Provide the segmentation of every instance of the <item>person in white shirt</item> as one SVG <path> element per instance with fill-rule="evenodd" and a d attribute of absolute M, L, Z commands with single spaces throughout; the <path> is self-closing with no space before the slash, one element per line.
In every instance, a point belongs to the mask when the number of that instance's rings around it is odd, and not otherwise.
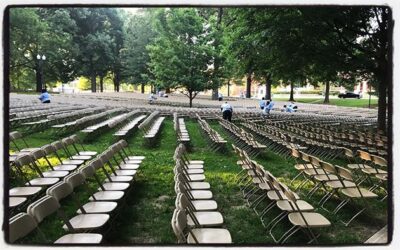
<path fill-rule="evenodd" d="M 231 122 L 231 121 L 233 110 L 232 106 L 227 102 L 225 102 L 225 103 L 221 105 L 221 110 L 223 115 L 223 119 L 226 120 L 227 120 Z"/>
<path fill-rule="evenodd" d="M 218 92 L 218 100 L 221 101 L 223 100 L 223 96 L 222 93 Z"/>
<path fill-rule="evenodd" d="M 153 93 L 150 93 L 149 98 L 149 104 L 151 104 L 158 98 L 155 97 Z"/>

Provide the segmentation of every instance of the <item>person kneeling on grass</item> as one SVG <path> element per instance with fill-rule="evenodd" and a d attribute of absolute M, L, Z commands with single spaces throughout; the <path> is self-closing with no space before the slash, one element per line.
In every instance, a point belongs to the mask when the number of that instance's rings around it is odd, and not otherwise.
<path fill-rule="evenodd" d="M 48 93 L 46 89 L 42 89 L 41 94 L 39 97 L 39 100 L 43 103 L 50 103 L 50 97 L 51 97 L 49 93 Z"/>
<path fill-rule="evenodd" d="M 226 120 L 227 120 L 231 122 L 231 121 L 233 110 L 232 106 L 227 102 L 225 102 L 225 103 L 221 105 L 221 110 L 223 115 L 223 119 Z"/>

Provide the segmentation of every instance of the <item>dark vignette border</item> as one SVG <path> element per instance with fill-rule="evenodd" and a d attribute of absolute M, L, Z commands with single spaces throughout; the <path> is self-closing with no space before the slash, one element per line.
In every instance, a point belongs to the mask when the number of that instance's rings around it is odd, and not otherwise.
<path fill-rule="evenodd" d="M 11 244 L 8 242 L 9 234 L 8 222 L 10 218 L 8 209 L 9 205 L 9 177 L 9 158 L 9 134 L 10 130 L 9 117 L 10 84 L 9 75 L 10 50 L 9 46 L 10 36 L 9 31 L 10 23 L 10 9 L 17 8 L 26 8 L 30 7 L 37 8 L 130 8 L 159 8 L 163 7 L 178 8 L 188 7 L 197 8 L 223 7 L 232 8 L 259 8 L 272 7 L 276 8 L 287 7 L 349 7 L 353 6 L 362 7 L 372 6 L 389 8 L 389 27 L 387 36 L 389 42 L 388 55 L 388 63 L 389 67 L 387 71 L 389 81 L 388 86 L 388 101 L 387 105 L 388 113 L 387 131 L 388 141 L 388 169 L 389 177 L 387 182 L 388 190 L 387 206 L 388 210 L 388 242 L 377 244 L 331 244 L 321 245 L 293 244 L 288 245 L 266 244 L 248 244 L 216 245 L 212 244 L 194 245 L 160 244 L 141 244 L 131 245 L 125 244 L 117 245 L 113 244 L 87 245 L 74 244 L 70 245 L 37 244 L 33 245 L 25 244 L 22 246 L 51 246 L 55 247 L 76 246 L 84 246 L 88 247 L 93 246 L 102 247 L 107 246 L 120 247 L 122 246 L 141 247 L 145 246 L 150 247 L 230 247 L 263 247 L 267 246 L 278 247 L 297 247 L 302 246 L 310 247 L 355 246 L 389 246 L 393 239 L 394 210 L 393 203 L 393 126 L 393 52 L 393 28 L 395 23 L 393 19 L 393 11 L 390 6 L 370 5 L 326 5 L 322 4 L 306 5 L 299 4 L 285 5 L 280 4 L 274 5 L 208 5 L 186 4 L 131 4 L 133 5 L 125 4 L 56 4 L 52 5 L 46 4 L 29 4 L 25 5 L 9 5 L 5 7 L 3 18 L 3 59 L 4 63 L 3 70 L 4 74 L 3 87 L 4 94 L 3 95 L 3 127 L 4 131 L 3 140 L 3 168 L 4 184 L 3 197 L 4 213 L 2 229 L 5 233 L 4 240 L 9 246 L 18 246 L 18 244 Z"/>

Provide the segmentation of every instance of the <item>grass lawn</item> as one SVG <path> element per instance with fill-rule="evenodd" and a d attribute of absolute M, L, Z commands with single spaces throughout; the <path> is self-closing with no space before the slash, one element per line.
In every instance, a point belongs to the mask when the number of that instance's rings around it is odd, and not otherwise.
<path fill-rule="evenodd" d="M 329 105 L 334 105 L 338 106 L 351 107 L 368 108 L 369 100 L 367 99 L 330 99 L 330 101 Z M 324 98 L 295 98 L 295 102 L 302 103 L 304 103 L 323 104 L 324 100 Z M 378 99 L 371 99 L 371 106 L 372 108 L 376 108 L 378 104 Z M 274 100 L 279 101 L 286 101 L 289 99 L 287 98 L 274 98 Z"/>
<path fill-rule="evenodd" d="M 143 155 L 147 157 L 142 164 L 132 191 L 126 199 L 126 204 L 119 211 L 119 215 L 114 221 L 112 228 L 106 238 L 104 242 L 115 245 L 158 244 L 176 244 L 176 239 L 171 227 L 170 223 L 175 204 L 175 197 L 173 175 L 174 162 L 172 157 L 176 146 L 176 137 L 172 121 L 169 117 L 164 122 L 158 145 L 150 149 L 143 146 L 143 139 L 141 133 L 137 132 L 128 140 L 129 146 L 135 155 Z M 222 214 L 225 221 L 224 225 L 231 233 L 233 242 L 237 244 L 273 244 L 274 242 L 262 225 L 257 215 L 246 205 L 234 176 L 241 170 L 236 164 L 238 157 L 233 153 L 228 136 L 217 122 L 211 122 L 212 127 L 218 131 L 229 141 L 226 152 L 222 153 L 211 152 L 196 120 L 185 119 L 193 146 L 190 155 L 190 159 L 204 160 L 206 180 L 211 184 L 211 189 L 218 204 L 218 209 Z M 322 210 L 316 210 L 325 216 L 332 222 L 332 226 L 321 231 L 320 244 L 348 244 L 361 243 L 386 224 L 387 212 L 387 206 L 385 202 L 371 201 L 371 208 L 348 227 L 341 224 L 340 219 L 347 219 L 346 213 L 353 213 L 352 207 L 345 209 L 338 215 L 334 215 Z M 292 159 L 287 160 L 269 151 L 259 156 L 255 160 L 262 164 L 264 168 L 286 183 L 296 174 Z M 46 235 L 47 243 L 51 243 L 64 234 L 61 221 L 55 214 L 45 219 L 40 225 L 41 231 Z M 116 140 L 112 134 L 117 129 L 113 129 L 85 144 L 88 150 L 103 151 Z M 25 138 L 30 147 L 41 146 L 57 139 L 47 130 L 29 135 Z M 70 197 L 60 202 L 69 219 L 76 214 L 76 201 Z M 23 239 L 19 243 L 32 244 L 44 243 L 39 233 L 34 232 Z M 89 194 L 88 189 L 81 186 L 75 190 L 76 195 L 82 203 L 88 200 Z M 295 244 L 304 244 L 306 240 L 305 235 L 299 233 L 288 242 Z M 316 207 L 318 201 L 322 194 L 318 193 L 313 197 L 307 200 Z M 283 232 L 290 227 L 287 220 L 276 232 Z M 298 192 L 301 198 L 305 198 L 309 185 Z M 11 178 L 11 187 L 20 183 L 17 178 Z M 94 180 L 90 180 L 89 185 L 92 189 L 96 189 L 97 185 Z M 276 215 L 279 211 L 273 211 L 270 216 Z M 98 171 L 102 179 L 106 177 Z"/>

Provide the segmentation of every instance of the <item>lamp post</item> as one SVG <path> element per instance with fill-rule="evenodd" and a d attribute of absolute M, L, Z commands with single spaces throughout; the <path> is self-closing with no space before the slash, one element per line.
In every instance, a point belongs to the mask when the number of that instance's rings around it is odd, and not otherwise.
<path fill-rule="evenodd" d="M 46 59 L 46 57 L 47 56 L 38 54 L 36 58 L 37 58 L 38 62 L 39 70 L 40 77 L 39 78 L 40 83 L 39 85 L 43 88 L 41 89 L 46 89 L 46 84 L 44 82 L 43 65 L 43 64 Z"/>

